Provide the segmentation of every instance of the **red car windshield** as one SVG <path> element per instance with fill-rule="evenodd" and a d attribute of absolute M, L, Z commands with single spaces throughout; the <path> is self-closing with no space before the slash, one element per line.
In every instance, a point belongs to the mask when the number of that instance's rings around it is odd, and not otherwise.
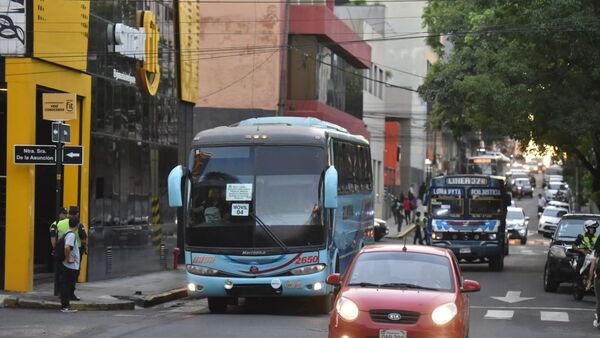
<path fill-rule="evenodd" d="M 350 277 L 348 281 L 348 285 L 353 285 L 369 287 L 377 286 L 380 287 L 417 288 L 431 289 L 441 291 L 454 291 L 454 280 L 451 263 L 447 257 L 429 254 L 409 252 L 391 252 L 366 252 L 360 255 L 350 273 Z"/>

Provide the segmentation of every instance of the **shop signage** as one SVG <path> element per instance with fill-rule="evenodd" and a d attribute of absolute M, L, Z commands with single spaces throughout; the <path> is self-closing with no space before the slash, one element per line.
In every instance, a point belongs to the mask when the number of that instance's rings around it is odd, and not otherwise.
<path fill-rule="evenodd" d="M 123 81 L 131 84 L 135 84 L 136 83 L 136 79 L 135 76 L 117 71 L 116 69 L 113 69 L 113 77 L 114 79 Z"/>
<path fill-rule="evenodd" d="M 155 15 L 150 11 L 141 11 L 138 15 L 138 28 L 130 27 L 120 23 L 108 26 L 108 31 L 109 51 L 120 54 L 126 57 L 139 61 L 138 73 L 142 84 L 149 94 L 154 95 L 157 93 L 160 80 L 159 51 L 159 32 Z M 112 75 L 116 77 L 114 71 Z"/>
<path fill-rule="evenodd" d="M 2 28 L 0 31 L 0 55 L 24 55 L 26 52 L 26 0 L 0 0 L 0 20 L 2 24 Z"/>
<path fill-rule="evenodd" d="M 43 120 L 64 121 L 77 119 L 76 107 L 77 99 L 76 94 L 64 93 L 43 93 Z"/>

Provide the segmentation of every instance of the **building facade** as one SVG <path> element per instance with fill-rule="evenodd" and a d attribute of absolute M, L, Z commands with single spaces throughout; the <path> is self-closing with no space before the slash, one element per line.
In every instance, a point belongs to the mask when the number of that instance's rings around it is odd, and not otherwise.
<path fill-rule="evenodd" d="M 0 130 L 5 151 L 0 175 L 6 184 L 2 186 L 0 228 L 0 251 L 4 265 L 0 271 L 3 290 L 28 291 L 34 288 L 34 273 L 49 271 L 52 263 L 48 226 L 56 217 L 56 204 L 80 206 L 80 220 L 87 226 L 89 237 L 88 254 L 83 259 L 80 280 L 95 280 L 161 269 L 160 246 L 165 245 L 163 252 L 177 245 L 176 213 L 167 207 L 166 180 L 169 170 L 183 159 L 192 136 L 191 125 L 193 105 L 198 95 L 198 68 L 194 53 L 198 49 L 197 30 L 197 5 L 186 2 L 136 1 L 77 1 L 63 0 L 26 2 L 14 0 L 0 2 L 23 3 L 24 21 L 23 34 L 24 48 L 18 49 L 12 40 L 9 50 L 2 50 L 2 78 L 5 90 L 0 91 Z M 15 145 L 52 145 L 51 122 L 43 117 L 44 93 L 76 93 L 76 118 L 65 122 L 71 126 L 71 146 L 82 146 L 83 161 L 81 166 L 66 166 L 58 182 L 56 165 L 15 164 Z M 54 194 L 59 185 L 63 194 Z"/>

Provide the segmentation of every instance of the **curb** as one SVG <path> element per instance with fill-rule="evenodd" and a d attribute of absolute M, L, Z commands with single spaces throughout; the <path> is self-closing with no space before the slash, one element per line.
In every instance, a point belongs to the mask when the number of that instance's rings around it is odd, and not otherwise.
<path fill-rule="evenodd" d="M 150 307 L 171 301 L 178 299 L 184 298 L 188 296 L 188 292 L 187 288 L 179 288 L 163 292 L 149 295 L 145 296 L 114 296 L 114 297 L 125 300 L 133 302 L 137 306 L 146 308 Z"/>
<path fill-rule="evenodd" d="M 405 237 L 409 234 L 413 232 L 417 225 L 413 224 L 410 226 L 401 233 L 399 234 L 390 236 L 386 236 L 385 238 L 394 239 L 401 239 Z"/>
<path fill-rule="evenodd" d="M 36 299 L 31 299 L 20 297 L 7 296 L 3 302 L 3 306 L 7 308 L 45 309 L 58 310 L 61 308 L 61 302 Z M 120 302 L 106 303 L 97 303 L 77 302 L 73 302 L 70 304 L 72 308 L 81 311 L 98 311 L 121 310 L 135 310 L 135 303 L 131 301 L 118 301 Z"/>
<path fill-rule="evenodd" d="M 116 298 L 113 302 L 102 301 L 104 302 L 71 302 L 71 308 L 81 311 L 107 311 L 130 310 L 134 310 L 136 306 L 143 307 L 150 307 L 178 299 L 184 298 L 188 296 L 187 288 L 178 288 L 159 293 L 152 294 L 145 296 L 112 296 Z M 60 310 L 61 306 L 60 302 L 52 300 L 29 298 L 25 296 L 9 296 L 0 297 L 0 307 L 11 308 L 36 309 Z"/>

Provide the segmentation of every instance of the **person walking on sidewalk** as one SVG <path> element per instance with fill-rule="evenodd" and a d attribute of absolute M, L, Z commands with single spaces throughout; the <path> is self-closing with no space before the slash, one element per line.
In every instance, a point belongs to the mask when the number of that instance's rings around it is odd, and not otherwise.
<path fill-rule="evenodd" d="M 409 197 L 408 196 L 404 198 L 403 203 L 404 214 L 407 225 L 407 226 L 411 224 L 411 217 L 412 207 L 412 203 Z"/>
<path fill-rule="evenodd" d="M 392 211 L 394 219 L 395 220 L 398 231 L 398 233 L 400 233 L 402 225 L 403 220 L 402 209 L 402 205 L 401 201 L 397 198 L 396 197 L 392 205 Z"/>
<path fill-rule="evenodd" d="M 51 224 L 49 230 L 52 249 L 52 256 L 55 257 L 55 250 L 58 239 L 58 228 L 57 226 L 60 221 L 64 220 L 67 216 L 67 211 L 65 207 L 61 207 L 58 212 L 58 219 Z M 61 270 L 60 263 L 53 259 L 54 265 L 54 296 L 59 296 L 60 288 L 59 289 L 60 277 L 60 272 Z"/>
<path fill-rule="evenodd" d="M 419 244 L 423 245 L 422 229 L 423 227 L 423 220 L 421 217 L 421 213 L 420 211 L 416 211 L 415 228 L 415 232 L 413 240 L 413 244 L 416 244 L 418 239 Z"/>
<path fill-rule="evenodd" d="M 74 293 L 77 272 L 80 267 L 80 255 L 76 240 L 76 233 L 79 226 L 79 219 L 75 216 L 69 216 L 69 229 L 64 236 L 64 254 L 65 258 L 62 262 L 61 283 L 61 290 L 60 294 L 61 302 L 61 311 L 67 313 L 78 311 L 70 308 L 70 301 Z"/>

